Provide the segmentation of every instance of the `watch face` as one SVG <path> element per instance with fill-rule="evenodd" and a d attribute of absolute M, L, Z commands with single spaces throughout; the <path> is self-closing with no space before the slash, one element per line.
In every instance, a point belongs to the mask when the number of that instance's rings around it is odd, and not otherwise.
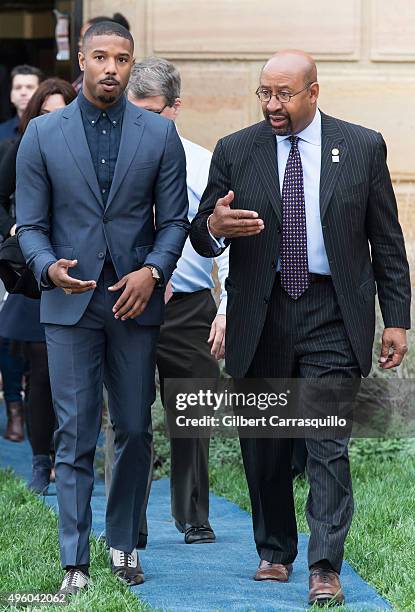
<path fill-rule="evenodd" d="M 150 270 L 154 279 L 159 281 L 160 279 L 160 275 L 157 269 L 153 266 L 147 265 L 149 266 L 144 266 L 146 267 Z"/>

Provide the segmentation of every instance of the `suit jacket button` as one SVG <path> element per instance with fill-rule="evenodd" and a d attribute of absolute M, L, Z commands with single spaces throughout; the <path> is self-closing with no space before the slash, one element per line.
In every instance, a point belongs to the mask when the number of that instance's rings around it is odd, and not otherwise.
<path fill-rule="evenodd" d="M 98 258 L 100 259 L 104 259 L 105 257 L 105 253 L 101 252 L 98 253 Z"/>

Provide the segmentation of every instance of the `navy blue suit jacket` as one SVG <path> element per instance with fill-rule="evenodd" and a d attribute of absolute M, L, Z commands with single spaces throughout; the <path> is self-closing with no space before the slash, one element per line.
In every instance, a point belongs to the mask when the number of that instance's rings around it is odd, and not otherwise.
<path fill-rule="evenodd" d="M 84 130 L 79 106 L 76 99 L 64 109 L 35 119 L 30 122 L 20 145 L 17 160 L 16 206 L 19 242 L 26 259 L 40 285 L 42 272 L 46 264 L 61 258 L 78 260 L 78 266 L 69 272 L 73 277 L 85 280 L 99 279 L 108 249 L 119 278 L 147 264 L 152 264 L 161 269 L 165 282 L 170 278 L 183 247 L 189 228 L 185 154 L 173 122 L 126 102 L 119 153 L 107 204 L 103 204 Z M 41 292 L 41 319 L 43 323 L 75 325 L 82 316 L 91 298 L 92 292 L 67 296 L 58 288 Z M 160 325 L 164 315 L 164 288 L 155 289 L 144 313 L 135 320 L 145 325 Z"/>

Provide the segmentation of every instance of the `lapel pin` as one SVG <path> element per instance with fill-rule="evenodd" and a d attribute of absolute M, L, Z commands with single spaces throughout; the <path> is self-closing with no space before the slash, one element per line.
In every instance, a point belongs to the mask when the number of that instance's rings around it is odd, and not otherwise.
<path fill-rule="evenodd" d="M 333 148 L 331 152 L 332 154 L 332 162 L 338 163 L 339 161 L 339 149 L 335 148 Z"/>

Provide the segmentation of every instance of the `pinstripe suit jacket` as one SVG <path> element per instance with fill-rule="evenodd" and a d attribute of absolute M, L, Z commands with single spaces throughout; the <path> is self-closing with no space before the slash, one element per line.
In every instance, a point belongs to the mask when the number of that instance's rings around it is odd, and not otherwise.
<path fill-rule="evenodd" d="M 410 328 L 410 301 L 411 287 L 402 231 L 399 223 L 396 202 L 386 161 L 386 145 L 380 133 L 322 114 L 322 152 L 320 186 L 320 210 L 324 241 L 336 294 L 350 341 L 364 376 L 370 372 L 375 323 L 375 296 L 377 287 L 385 327 Z M 281 200 L 277 166 L 276 139 L 267 122 L 263 121 L 219 140 L 213 155 L 208 184 L 201 201 L 199 211 L 192 223 L 190 237 L 195 250 L 207 258 L 214 255 L 206 221 L 218 198 L 224 196 L 231 188 L 235 193 L 233 208 L 255 210 L 264 221 L 265 230 L 257 236 L 231 239 L 229 275 L 226 284 L 228 295 L 226 351 L 226 369 L 232 376 L 243 377 L 250 365 L 260 338 L 275 277 L 275 266 L 279 253 L 281 238 Z M 332 163 L 332 148 L 339 148 L 340 163 Z"/>

